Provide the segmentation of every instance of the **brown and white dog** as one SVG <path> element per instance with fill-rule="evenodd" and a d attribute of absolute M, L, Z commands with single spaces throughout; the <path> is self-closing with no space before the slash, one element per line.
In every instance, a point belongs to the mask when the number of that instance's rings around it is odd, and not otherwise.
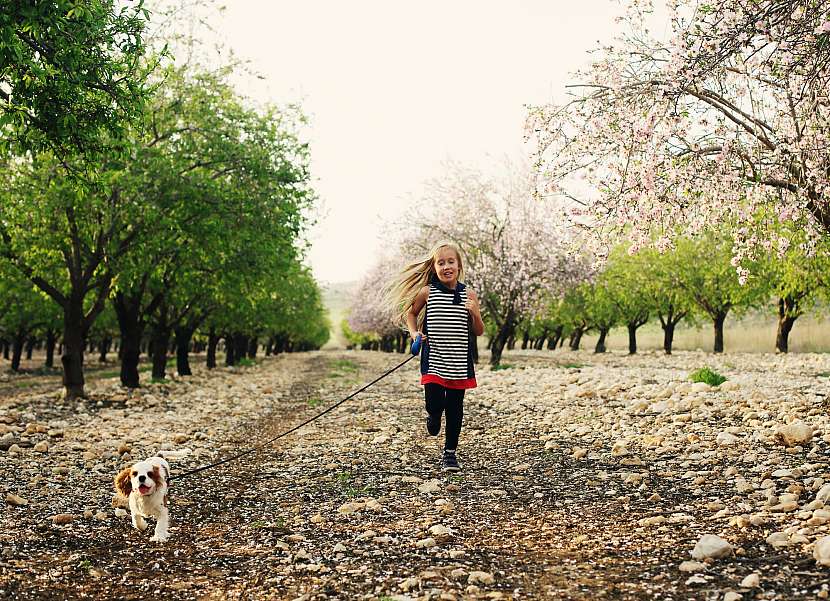
<path fill-rule="evenodd" d="M 169 512 L 168 507 L 168 483 L 170 475 L 170 466 L 164 457 L 180 457 L 186 455 L 190 450 L 176 452 L 170 451 L 160 451 L 158 455 L 136 463 L 122 470 L 115 478 L 115 487 L 117 492 L 128 499 L 133 526 L 143 532 L 147 527 L 146 517 L 156 518 L 156 526 L 151 541 L 164 542 L 168 539 Z"/>

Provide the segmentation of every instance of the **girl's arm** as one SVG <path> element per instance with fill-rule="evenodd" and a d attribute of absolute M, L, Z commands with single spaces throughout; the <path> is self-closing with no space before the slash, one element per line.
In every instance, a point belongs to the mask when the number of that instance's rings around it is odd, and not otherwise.
<path fill-rule="evenodd" d="M 465 306 L 472 316 L 473 326 L 473 331 L 477 337 L 484 333 L 484 326 L 480 311 L 479 301 L 478 301 L 477 296 L 473 290 L 468 289 L 468 299 Z"/>
<path fill-rule="evenodd" d="M 414 340 L 418 334 L 422 334 L 418 329 L 417 322 L 417 318 L 427 301 L 429 293 L 429 286 L 424 286 L 418 293 L 415 298 L 412 305 L 409 310 L 406 317 L 406 322 L 411 338 Z"/>

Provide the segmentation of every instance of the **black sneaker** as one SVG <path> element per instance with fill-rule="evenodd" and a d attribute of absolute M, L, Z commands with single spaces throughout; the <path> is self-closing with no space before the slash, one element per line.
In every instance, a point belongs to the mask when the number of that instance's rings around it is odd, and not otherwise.
<path fill-rule="evenodd" d="M 457 472 L 461 469 L 459 464 L 457 460 L 455 451 L 451 451 L 445 450 L 442 457 L 441 464 L 441 469 L 446 472 Z"/>
<path fill-rule="evenodd" d="M 432 436 L 436 436 L 440 433 L 441 425 L 441 420 L 440 416 L 436 417 L 431 414 L 427 414 L 426 423 L 427 432 Z"/>

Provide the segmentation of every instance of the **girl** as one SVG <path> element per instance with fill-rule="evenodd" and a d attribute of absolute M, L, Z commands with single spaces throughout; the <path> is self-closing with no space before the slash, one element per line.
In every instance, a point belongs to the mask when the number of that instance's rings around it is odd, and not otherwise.
<path fill-rule="evenodd" d="M 452 243 L 441 243 L 435 247 L 428 257 L 406 266 L 392 289 L 392 299 L 399 311 L 399 321 L 405 321 L 413 341 L 419 333 L 424 338 L 421 353 L 421 383 L 424 387 L 427 432 L 436 437 L 440 431 L 442 414 L 446 414 L 445 442 L 441 465 L 443 471 L 460 471 L 456 451 L 463 418 L 463 401 L 465 390 L 476 386 L 472 350 L 475 344 L 475 337 L 483 333 L 484 327 L 476 294 L 459 281 L 463 274 L 463 266 L 459 249 Z M 423 310 L 423 318 L 418 320 Z"/>

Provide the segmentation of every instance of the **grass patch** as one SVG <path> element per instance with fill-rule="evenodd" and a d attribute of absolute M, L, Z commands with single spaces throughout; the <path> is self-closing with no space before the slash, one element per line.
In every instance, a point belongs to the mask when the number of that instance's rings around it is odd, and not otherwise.
<path fill-rule="evenodd" d="M 727 380 L 727 378 L 707 367 L 703 367 L 691 373 L 689 377 L 693 383 L 704 382 L 711 386 L 718 386 Z"/>
<path fill-rule="evenodd" d="M 341 472 L 336 475 L 336 485 L 346 497 L 351 498 L 366 496 L 373 496 L 374 491 L 372 487 L 368 485 L 361 487 L 353 483 L 353 475 L 349 472 Z"/>
<path fill-rule="evenodd" d="M 513 364 L 502 363 L 491 367 L 491 371 L 498 371 L 510 369 L 514 368 Z"/>
<path fill-rule="evenodd" d="M 816 374 L 816 377 L 830 377 L 830 371 L 826 371 L 824 372 L 820 372 Z"/>
<path fill-rule="evenodd" d="M 308 405 L 313 408 L 322 405 L 324 401 L 321 398 L 317 397 L 312 397 L 314 398 L 309 398 L 307 401 Z"/>
<path fill-rule="evenodd" d="M 567 369 L 580 369 L 585 366 L 584 365 L 579 363 L 562 363 L 564 364 L 560 364 L 560 367 Z"/>
<path fill-rule="evenodd" d="M 356 374 L 359 368 L 357 364 L 353 361 L 348 359 L 339 359 L 332 362 L 329 366 L 331 370 L 327 377 L 330 378 L 340 378 L 357 375 Z"/>
<path fill-rule="evenodd" d="M 251 367 L 256 365 L 256 361 L 253 359 L 245 357 L 245 358 L 240 359 L 237 364 L 238 366 L 245 367 Z"/>

